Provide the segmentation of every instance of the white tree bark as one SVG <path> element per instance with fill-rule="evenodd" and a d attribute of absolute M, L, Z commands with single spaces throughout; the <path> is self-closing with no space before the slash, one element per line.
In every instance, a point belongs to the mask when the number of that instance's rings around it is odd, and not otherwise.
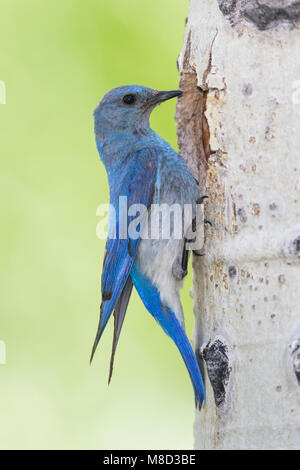
<path fill-rule="evenodd" d="M 193 293 L 196 320 L 195 345 L 197 352 L 202 351 L 204 357 L 207 397 L 206 407 L 195 416 L 195 446 L 200 449 L 300 449 L 300 90 L 300 34 L 299 29 L 300 3 L 281 0 L 191 0 L 184 47 L 179 59 L 180 85 L 186 92 L 177 107 L 179 148 L 199 182 L 200 193 L 209 195 L 204 214 L 214 225 L 206 229 L 205 257 L 193 259 Z"/>

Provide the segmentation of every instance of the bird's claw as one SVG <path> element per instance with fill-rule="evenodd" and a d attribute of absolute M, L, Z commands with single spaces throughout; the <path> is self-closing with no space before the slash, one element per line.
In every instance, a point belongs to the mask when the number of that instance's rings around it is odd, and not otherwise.
<path fill-rule="evenodd" d="M 202 196 L 201 196 L 197 202 L 199 203 L 197 204 L 202 204 L 206 198 L 207 200 L 208 198 L 208 196 L 206 195 Z"/>
<path fill-rule="evenodd" d="M 204 224 L 207 224 L 211 226 L 212 227 L 213 226 L 211 221 L 207 219 L 204 219 Z"/>
<path fill-rule="evenodd" d="M 201 250 L 193 250 L 193 254 L 196 256 L 204 256 L 205 254 L 204 249 L 199 249 Z"/>

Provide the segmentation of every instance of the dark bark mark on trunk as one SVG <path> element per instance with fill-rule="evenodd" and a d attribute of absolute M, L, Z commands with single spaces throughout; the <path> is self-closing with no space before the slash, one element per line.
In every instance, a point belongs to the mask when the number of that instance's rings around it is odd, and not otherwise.
<path fill-rule="evenodd" d="M 274 28 L 281 24 L 286 24 L 292 28 L 296 26 L 296 23 L 300 23 L 300 1 L 291 2 L 291 0 L 222 0 L 218 0 L 220 10 L 223 14 L 230 22 L 233 27 L 240 23 L 244 19 L 248 20 L 260 30 L 265 30 Z"/>
<path fill-rule="evenodd" d="M 209 342 L 203 351 L 203 357 L 206 363 L 207 373 L 213 389 L 216 407 L 220 407 L 224 405 L 227 399 L 228 384 L 232 370 L 230 363 L 227 345 L 219 339 L 215 339 L 213 342 Z"/>

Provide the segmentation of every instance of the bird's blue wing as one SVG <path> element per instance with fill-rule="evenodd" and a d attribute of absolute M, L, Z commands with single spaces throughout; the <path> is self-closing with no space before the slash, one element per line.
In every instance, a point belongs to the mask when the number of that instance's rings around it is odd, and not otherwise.
<path fill-rule="evenodd" d="M 95 350 L 111 314 L 115 308 L 125 286 L 133 263 L 135 259 L 140 241 L 140 237 L 134 239 L 128 235 L 124 238 L 123 228 L 121 231 L 120 217 L 126 222 L 127 228 L 131 220 L 125 216 L 124 211 L 120 206 L 120 196 L 127 197 L 127 208 L 134 204 L 141 204 L 148 208 L 152 202 L 155 189 L 157 170 L 157 159 L 158 155 L 155 149 L 143 149 L 135 153 L 128 155 L 128 160 L 121 172 L 116 169 L 115 173 L 110 175 L 110 203 L 114 208 L 116 224 L 115 237 L 107 239 L 102 276 L 102 302 L 100 310 L 100 319 L 97 333 L 92 352 L 91 359 L 92 360 Z M 126 302 L 121 302 L 121 310 L 119 307 L 115 313 L 115 320 L 118 324 L 116 329 L 118 334 L 114 336 L 114 342 L 118 340 L 126 309 L 131 291 L 130 287 L 129 298 L 127 293 L 125 293 Z M 115 232 L 110 225 L 109 230 L 109 234 Z M 110 224 L 114 222 L 114 218 L 110 218 Z M 120 315 L 120 320 L 119 322 L 116 313 Z M 113 350 L 113 354 L 116 345 L 114 343 Z"/>

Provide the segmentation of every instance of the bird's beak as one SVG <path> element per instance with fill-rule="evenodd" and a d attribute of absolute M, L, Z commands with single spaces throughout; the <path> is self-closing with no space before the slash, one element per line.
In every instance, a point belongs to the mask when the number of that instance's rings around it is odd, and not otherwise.
<path fill-rule="evenodd" d="M 172 98 L 181 96 L 183 92 L 179 90 L 174 90 L 170 91 L 160 91 L 153 95 L 148 102 L 149 105 L 151 106 L 155 106 L 163 102 Z"/>

